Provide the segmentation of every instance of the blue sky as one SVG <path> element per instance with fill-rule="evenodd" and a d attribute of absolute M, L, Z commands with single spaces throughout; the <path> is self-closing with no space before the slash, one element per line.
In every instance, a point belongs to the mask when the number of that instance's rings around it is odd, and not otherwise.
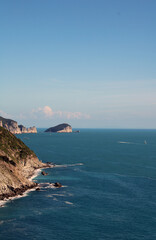
<path fill-rule="evenodd" d="M 50 127 L 58 123 L 67 122 L 74 127 L 113 128 L 156 128 L 156 122 L 156 29 L 156 0 L 55 0 L 0 0 L 0 84 L 1 88 L 0 101 L 0 115 L 6 117 L 14 119 L 27 126 L 34 125 L 38 127 Z"/>

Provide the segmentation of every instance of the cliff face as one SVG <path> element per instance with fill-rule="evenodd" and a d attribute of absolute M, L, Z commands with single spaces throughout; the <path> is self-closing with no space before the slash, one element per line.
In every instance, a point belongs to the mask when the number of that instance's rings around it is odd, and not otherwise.
<path fill-rule="evenodd" d="M 47 132 L 56 132 L 61 133 L 66 132 L 70 133 L 68 132 L 72 132 L 72 127 L 68 124 L 64 123 L 59 125 L 58 125 L 54 127 L 49 128 L 46 130 L 44 131 Z"/>
<path fill-rule="evenodd" d="M 37 131 L 36 127 L 33 127 L 27 128 L 22 125 L 17 125 L 19 124 L 15 121 L 10 119 L 6 119 L 2 117 L 0 117 L 0 126 L 4 127 L 6 129 L 12 133 L 14 134 L 29 133 L 37 133 Z"/>
<path fill-rule="evenodd" d="M 37 131 L 36 127 L 31 127 L 27 128 L 22 125 L 18 125 L 19 130 L 20 128 L 21 133 L 37 133 Z"/>
<path fill-rule="evenodd" d="M 39 160 L 33 151 L 28 148 L 20 139 L 16 138 L 13 134 L 2 127 L 0 127 L 0 199 L 4 199 L 6 197 L 13 196 L 17 194 L 17 189 L 24 189 L 21 191 L 25 191 L 28 188 L 30 188 L 36 185 L 35 183 L 29 180 L 29 179 L 33 174 L 35 169 L 42 168 L 46 167 L 47 165 L 39 161 Z"/>

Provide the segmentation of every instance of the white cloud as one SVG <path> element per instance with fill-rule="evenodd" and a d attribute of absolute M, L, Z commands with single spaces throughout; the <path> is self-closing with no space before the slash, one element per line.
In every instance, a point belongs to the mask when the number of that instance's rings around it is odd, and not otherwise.
<path fill-rule="evenodd" d="M 90 115 L 79 112 L 63 112 L 62 115 L 63 115 L 68 119 L 89 119 L 90 117 Z"/>
<path fill-rule="evenodd" d="M 51 118 L 56 118 L 73 119 L 90 119 L 90 115 L 85 113 L 77 112 L 71 112 L 63 111 L 57 110 L 59 111 L 53 111 L 51 107 L 47 106 L 45 106 L 41 108 L 42 107 L 40 107 L 36 109 L 33 109 L 32 111 L 34 118 L 40 117 Z"/>
<path fill-rule="evenodd" d="M 54 114 L 52 110 L 49 106 L 46 106 L 43 108 L 43 112 L 47 118 L 48 117 L 54 116 L 52 115 Z"/>
<path fill-rule="evenodd" d="M 39 116 L 42 116 L 48 118 L 52 117 L 54 114 L 52 110 L 49 106 L 44 106 L 43 108 L 39 107 L 40 108 L 34 109 L 32 111 L 33 115 L 35 118 Z"/>

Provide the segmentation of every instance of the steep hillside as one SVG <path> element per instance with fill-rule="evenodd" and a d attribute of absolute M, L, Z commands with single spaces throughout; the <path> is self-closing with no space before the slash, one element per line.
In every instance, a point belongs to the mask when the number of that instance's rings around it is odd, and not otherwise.
<path fill-rule="evenodd" d="M 13 196 L 20 193 L 24 192 L 27 189 L 32 187 L 36 185 L 35 183 L 29 180 L 29 179 L 33 174 L 35 169 L 47 167 L 47 164 L 45 164 L 39 161 L 39 160 L 33 151 L 28 148 L 20 139 L 16 138 L 13 134 L 2 127 L 0 127 L 0 199 L 4 199 L 6 197 Z"/>

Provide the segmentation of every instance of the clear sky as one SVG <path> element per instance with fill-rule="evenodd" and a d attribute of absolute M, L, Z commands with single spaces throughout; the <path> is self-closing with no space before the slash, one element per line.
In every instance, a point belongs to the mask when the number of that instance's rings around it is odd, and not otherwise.
<path fill-rule="evenodd" d="M 60 123 L 66 122 L 76 128 L 81 127 L 106 128 L 156 128 L 156 0 L 151 0 L 0 0 L 0 116 L 11 118 L 27 126 L 50 127 Z"/>

